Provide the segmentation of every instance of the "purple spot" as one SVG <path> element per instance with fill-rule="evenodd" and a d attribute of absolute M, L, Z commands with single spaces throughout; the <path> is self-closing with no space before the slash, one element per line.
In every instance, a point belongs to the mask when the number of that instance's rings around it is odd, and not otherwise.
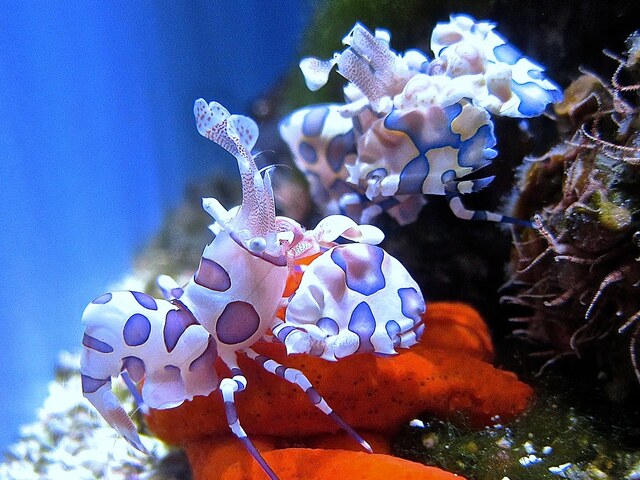
<path fill-rule="evenodd" d="M 337 335 L 339 332 L 339 327 L 336 321 L 328 317 L 322 317 L 315 323 L 319 328 L 328 335 Z"/>
<path fill-rule="evenodd" d="M 342 169 L 347 155 L 356 153 L 354 134 L 353 130 L 350 131 L 342 135 L 338 135 L 332 138 L 327 148 L 327 162 L 334 173 L 338 173 Z"/>
<path fill-rule="evenodd" d="M 229 303 L 220 315 L 216 324 L 216 334 L 219 340 L 225 344 L 232 345 L 241 343 L 249 339 L 258 329 L 260 325 L 260 318 L 254 307 L 249 303 L 241 301 L 235 301 Z"/>
<path fill-rule="evenodd" d="M 296 328 L 291 326 L 287 326 L 283 328 L 278 332 L 277 337 L 282 343 L 284 343 L 286 338 L 292 331 L 296 330 Z"/>
<path fill-rule="evenodd" d="M 456 176 L 457 178 L 456 172 L 453 170 L 447 170 L 442 173 L 440 180 L 443 185 L 445 185 L 445 188 L 452 183 L 456 181 Z"/>
<path fill-rule="evenodd" d="M 255 359 L 255 360 L 259 365 L 264 367 L 265 364 L 269 359 L 270 358 L 264 355 L 258 355 Z M 287 327 L 290 328 L 294 328 L 292 327 Z"/>
<path fill-rule="evenodd" d="M 497 152 L 490 147 L 496 146 L 496 138 L 494 134 L 493 125 L 490 120 L 488 112 L 485 112 L 486 123 L 478 127 L 473 136 L 462 142 L 458 146 L 457 162 L 460 166 L 473 168 L 474 170 L 479 169 L 491 163 L 490 160 L 497 156 Z"/>
<path fill-rule="evenodd" d="M 285 372 L 287 369 L 288 368 L 282 365 L 280 365 L 276 367 L 274 373 L 279 376 L 283 378 L 284 378 L 285 374 Z"/>
<path fill-rule="evenodd" d="M 144 378 L 145 372 L 145 366 L 144 361 L 137 357 L 133 356 L 129 356 L 124 358 L 123 359 L 123 369 L 128 371 L 131 378 L 134 382 L 140 382 Z"/>
<path fill-rule="evenodd" d="M 112 298 L 112 294 L 110 293 L 106 293 L 94 299 L 91 303 L 96 304 L 105 304 L 109 302 Z"/>
<path fill-rule="evenodd" d="M 134 314 L 126 322 L 123 329 L 123 335 L 126 344 L 130 346 L 139 346 L 143 344 L 148 340 L 151 330 L 151 324 L 147 317 L 141 314 Z"/>
<path fill-rule="evenodd" d="M 195 275 L 194 280 L 197 284 L 211 290 L 223 292 L 229 289 L 231 285 L 231 280 L 227 271 L 219 264 L 213 260 L 202 257 L 200 263 L 199 267 Z"/>
<path fill-rule="evenodd" d="M 302 125 L 302 134 L 309 137 L 314 137 L 320 135 L 324 126 L 325 121 L 329 113 L 329 108 L 325 107 L 316 107 L 311 109 L 304 117 Z"/>
<path fill-rule="evenodd" d="M 524 56 L 517 49 L 506 43 L 493 48 L 493 52 L 499 62 L 506 63 L 510 65 L 514 65 Z"/>
<path fill-rule="evenodd" d="M 315 405 L 319 404 L 322 400 L 322 398 L 320 394 L 316 391 L 314 387 L 309 387 L 305 392 L 313 404 Z"/>
<path fill-rule="evenodd" d="M 458 116 L 462 109 L 461 103 L 457 103 L 443 109 L 435 106 L 424 109 L 407 111 L 393 110 L 385 117 L 384 124 L 387 129 L 403 132 L 408 136 L 422 156 L 431 149 L 452 146 L 457 146 L 460 142 L 460 135 L 451 132 L 451 122 Z"/>
<path fill-rule="evenodd" d="M 414 288 L 411 287 L 407 288 L 402 288 L 398 289 L 398 295 L 401 301 L 401 311 L 404 316 L 413 320 L 414 325 L 418 323 L 422 320 L 422 315 L 426 309 L 425 303 L 420 293 Z"/>
<path fill-rule="evenodd" d="M 97 391 L 101 387 L 109 382 L 110 382 L 110 378 L 102 379 L 96 379 L 83 374 L 81 376 L 82 390 L 85 394 L 89 393 L 93 393 Z"/>
<path fill-rule="evenodd" d="M 407 194 L 422 193 L 424 181 L 428 175 L 430 170 L 429 162 L 424 155 L 420 155 L 408 162 L 400 173 L 400 179 L 397 194 Z"/>
<path fill-rule="evenodd" d="M 85 333 L 83 337 L 82 344 L 86 347 L 90 349 L 95 350 L 102 353 L 110 353 L 114 351 L 113 347 L 108 344 L 88 335 Z"/>
<path fill-rule="evenodd" d="M 237 422 L 238 418 L 236 409 L 232 401 L 226 401 L 224 402 L 226 417 L 227 417 L 228 425 L 230 426 Z"/>
<path fill-rule="evenodd" d="M 199 370 L 202 368 L 213 368 L 214 363 L 218 356 L 217 353 L 217 346 L 215 340 L 210 335 L 207 347 L 203 353 L 189 365 L 189 371 L 194 371 Z"/>
<path fill-rule="evenodd" d="M 189 326 L 197 324 L 194 318 L 187 311 L 180 309 L 175 310 L 171 310 L 167 313 L 163 330 L 164 342 L 168 352 L 171 353 L 176 346 L 181 336 Z"/>
<path fill-rule="evenodd" d="M 334 248 L 331 253 L 331 257 L 335 264 L 339 266 L 345 273 L 347 288 L 366 296 L 374 294 L 386 286 L 386 281 L 382 269 L 382 263 L 384 256 L 384 251 L 380 248 L 372 245 L 356 244 L 349 244 L 349 245 Z"/>
<path fill-rule="evenodd" d="M 540 115 L 545 109 L 547 105 L 562 98 L 560 90 L 547 90 L 532 82 L 527 82 L 523 84 L 519 84 L 513 81 L 511 85 L 513 94 L 519 98 L 521 102 L 517 109 L 524 117 L 532 117 Z"/>
<path fill-rule="evenodd" d="M 398 347 L 401 341 L 399 336 L 401 329 L 397 322 L 393 320 L 389 320 L 385 325 L 385 327 L 387 334 L 393 343 L 394 347 Z"/>
<path fill-rule="evenodd" d="M 139 304 L 143 307 L 150 310 L 157 310 L 157 304 L 154 298 L 147 294 L 140 292 L 131 291 L 131 293 Z"/>
<path fill-rule="evenodd" d="M 302 141 L 298 148 L 299 153 L 305 163 L 310 164 L 315 164 L 317 161 L 317 154 L 315 148 L 307 142 Z"/>
<path fill-rule="evenodd" d="M 184 294 L 184 290 L 182 288 L 179 287 L 171 289 L 170 293 L 172 297 L 178 299 Z"/>
<path fill-rule="evenodd" d="M 375 330 L 376 322 L 372 312 L 369 306 L 366 302 L 362 302 L 356 306 L 352 314 L 347 328 L 359 337 L 360 343 L 357 352 L 369 352 L 374 350 L 374 347 L 371 341 L 371 338 Z"/>

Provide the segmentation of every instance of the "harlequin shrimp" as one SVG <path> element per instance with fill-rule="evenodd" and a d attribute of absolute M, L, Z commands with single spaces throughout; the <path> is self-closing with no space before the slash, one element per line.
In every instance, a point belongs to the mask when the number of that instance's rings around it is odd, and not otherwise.
<path fill-rule="evenodd" d="M 343 40 L 347 48 L 329 60 L 306 58 L 299 63 L 307 85 L 313 91 L 325 85 L 333 66 L 349 82 L 344 89 L 346 103 L 306 107 L 291 114 L 281 122 L 280 133 L 291 149 L 295 162 L 312 184 L 312 192 L 331 200 L 322 202 L 329 210 L 347 214 L 358 221 L 366 222 L 385 210 L 401 224 L 414 221 L 425 202 L 423 195 L 445 195 L 453 213 L 458 217 L 530 225 L 530 222 L 490 212 L 469 210 L 463 204 L 460 196 L 483 189 L 493 181 L 493 176 L 468 178 L 489 164 L 498 154 L 493 148 L 496 143 L 490 114 L 519 118 L 533 117 L 542 114 L 550 103 L 559 101 L 562 96 L 559 87 L 544 77 L 544 69 L 525 57 L 493 30 L 494 26 L 488 22 L 477 22 L 467 15 L 458 15 L 435 27 L 430 41 L 434 59 L 415 49 L 399 54 L 389 48 L 390 34 L 384 30 L 376 30 L 374 35 L 358 22 Z"/>
<path fill-rule="evenodd" d="M 391 356 L 397 347 L 409 347 L 418 341 L 424 328 L 421 317 L 426 307 L 418 285 L 398 261 L 376 245 L 384 238 L 382 232 L 374 226 L 356 224 L 352 219 L 337 215 L 324 218 L 313 230 L 307 231 L 290 218 L 276 216 L 269 172 L 258 170 L 251 152 L 258 136 L 258 126 L 248 117 L 230 114 L 222 105 L 198 99 L 194 108 L 198 131 L 236 157 L 242 181 L 242 204 L 228 211 L 214 198 L 203 199 L 203 207 L 214 219 L 214 239 L 204 250 L 197 270 L 189 282 L 182 287 L 165 275 L 157 279 L 165 299 L 155 299 L 142 292 L 123 291 L 103 294 L 89 304 L 82 315 L 85 329 L 81 367 L 83 393 L 101 414 L 134 448 L 145 450 L 134 425 L 112 392 L 111 379 L 122 374 L 148 408 L 170 409 L 197 395 L 207 395 L 219 388 L 224 401 L 228 425 L 272 480 L 278 478 L 243 431 L 235 406 L 234 396 L 247 388 L 247 380 L 238 366 L 237 355 L 246 355 L 267 370 L 300 387 L 318 409 L 328 415 L 370 452 L 370 446 L 330 407 L 301 371 L 286 367 L 254 351 L 251 347 L 263 338 L 284 343 L 288 353 L 306 353 L 333 361 L 361 351 Z M 289 273 L 299 272 L 304 259 L 312 259 L 302 274 L 299 286 L 289 298 L 283 298 Z M 213 363 L 219 358 L 229 368 L 230 376 L 219 379 Z M 339 236 L 354 243 L 339 245 L 334 242 Z M 139 394 L 135 383 L 143 385 Z"/>

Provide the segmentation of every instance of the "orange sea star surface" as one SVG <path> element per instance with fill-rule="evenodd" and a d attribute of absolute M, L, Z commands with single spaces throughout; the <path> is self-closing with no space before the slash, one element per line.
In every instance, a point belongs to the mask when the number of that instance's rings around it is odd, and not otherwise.
<path fill-rule="evenodd" d="M 253 349 L 287 366 L 302 370 L 335 411 L 374 445 L 374 450 L 387 453 L 390 438 L 407 422 L 424 412 L 441 419 L 464 420 L 470 425 L 480 427 L 491 424 L 491 417 L 497 415 L 506 423 L 525 409 L 532 392 L 532 388 L 518 380 L 515 374 L 495 368 L 491 363 L 494 351 L 486 324 L 475 310 L 465 304 L 434 302 L 429 304 L 425 317 L 426 331 L 420 344 L 393 357 L 382 358 L 367 354 L 357 355 L 333 363 L 305 355 L 287 356 L 282 345 L 275 343 L 258 343 Z M 237 410 L 243 426 L 275 471 L 285 472 L 281 478 L 335 478 L 337 465 L 360 465 L 359 471 L 368 471 L 364 464 L 374 462 L 383 472 L 381 457 L 386 457 L 383 463 L 397 469 L 406 463 L 417 465 L 385 455 L 367 455 L 326 449 L 335 448 L 358 450 L 358 444 L 342 434 L 334 436 L 341 429 L 313 406 L 304 393 L 284 380 L 263 370 L 252 361 L 240 355 L 239 364 L 248 380 L 248 387 L 236 397 Z M 152 411 L 146 421 L 157 436 L 169 443 L 185 446 L 194 469 L 196 479 L 215 478 L 207 465 L 215 457 L 226 465 L 237 463 L 264 475 L 250 460 L 239 461 L 246 456 L 240 443 L 230 435 L 221 398 L 217 391 L 207 397 L 198 397 L 175 409 Z M 367 476 L 351 477 L 341 474 L 341 478 L 454 478 L 450 476 L 419 476 L 415 472 L 401 477 L 396 470 L 392 476 Z M 310 476 L 305 458 L 321 463 L 326 471 Z M 218 478 L 263 478 L 258 476 L 229 474 Z M 278 450 L 284 446 L 312 446 L 313 449 L 289 448 Z"/>

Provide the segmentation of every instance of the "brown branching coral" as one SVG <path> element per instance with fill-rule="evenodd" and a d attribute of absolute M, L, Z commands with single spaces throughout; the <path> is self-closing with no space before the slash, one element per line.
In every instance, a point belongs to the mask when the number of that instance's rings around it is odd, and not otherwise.
<path fill-rule="evenodd" d="M 525 324 L 516 334 L 548 346 L 551 360 L 567 354 L 596 359 L 602 372 L 610 377 L 636 377 L 640 383 L 640 362 L 638 348 L 640 334 L 640 32 L 635 32 L 627 41 L 628 52 L 625 57 L 606 54 L 619 63 L 609 83 L 587 72 L 568 88 L 564 102 L 555 107 L 561 129 L 573 133 L 572 138 L 530 164 L 522 173 L 514 214 L 524 217 L 535 215 L 537 230 L 529 230 L 516 237 L 509 292 L 502 301 L 527 307 L 527 314 L 514 320 Z"/>

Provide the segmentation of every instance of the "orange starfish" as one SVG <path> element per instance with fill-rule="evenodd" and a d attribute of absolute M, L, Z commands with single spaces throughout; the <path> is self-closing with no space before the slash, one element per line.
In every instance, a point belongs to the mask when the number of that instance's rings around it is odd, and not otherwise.
<path fill-rule="evenodd" d="M 256 345 L 255 350 L 291 367 L 303 370 L 316 388 L 344 419 L 370 442 L 377 452 L 388 452 L 390 439 L 402 425 L 423 412 L 445 419 L 458 419 L 463 415 L 471 425 L 479 427 L 489 424 L 492 416 L 499 415 L 506 422 L 523 411 L 533 391 L 529 386 L 519 381 L 513 373 L 497 369 L 490 364 L 494 353 L 488 330 L 480 315 L 469 306 L 458 303 L 433 302 L 429 305 L 425 320 L 427 329 L 420 343 L 409 350 L 391 358 L 380 358 L 369 355 L 356 355 L 334 363 L 303 355 L 287 356 L 282 345 L 266 343 Z M 334 436 L 339 427 L 313 407 L 305 395 L 290 384 L 267 372 L 245 357 L 239 357 L 239 363 L 249 382 L 247 390 L 237 397 L 237 408 L 243 426 L 276 471 L 286 472 L 281 478 L 331 478 L 335 475 L 324 472 L 314 477 L 303 467 L 317 462 L 336 462 L 343 465 L 360 465 L 359 471 L 366 471 L 365 463 L 392 465 L 397 469 L 400 461 L 386 455 L 370 455 L 323 450 L 327 448 L 358 449 L 358 445 L 351 439 L 347 442 L 342 434 Z M 221 397 L 215 393 L 207 397 L 199 397 L 175 409 L 152 411 L 146 421 L 158 437 L 168 442 L 185 446 L 194 469 L 196 479 L 213 478 L 255 478 L 248 473 L 244 476 L 212 475 L 213 463 L 227 467 L 237 463 L 245 473 L 256 467 L 256 479 L 262 473 L 258 466 L 242 460 L 246 454 L 238 442 L 229 433 Z M 296 448 L 276 449 L 291 445 L 292 437 L 297 445 L 311 446 L 313 450 Z M 445 476 L 418 476 L 415 472 L 405 478 L 454 478 Z M 360 476 L 369 479 L 391 477 Z M 403 478 L 395 471 L 392 478 Z M 224 462 L 212 461 L 223 456 Z"/>
<path fill-rule="evenodd" d="M 346 450 L 330 450 L 319 448 L 293 448 L 275 449 L 268 440 L 254 438 L 254 442 L 268 463 L 278 474 L 282 480 L 320 480 L 344 478 L 349 479 L 376 480 L 464 480 L 464 478 L 442 470 L 384 454 L 371 454 Z M 188 444 L 187 449 L 195 480 L 213 479 L 228 480 L 263 480 L 266 475 L 252 457 L 242 448 L 238 446 L 237 438 L 229 437 L 223 438 L 212 438 Z"/>

